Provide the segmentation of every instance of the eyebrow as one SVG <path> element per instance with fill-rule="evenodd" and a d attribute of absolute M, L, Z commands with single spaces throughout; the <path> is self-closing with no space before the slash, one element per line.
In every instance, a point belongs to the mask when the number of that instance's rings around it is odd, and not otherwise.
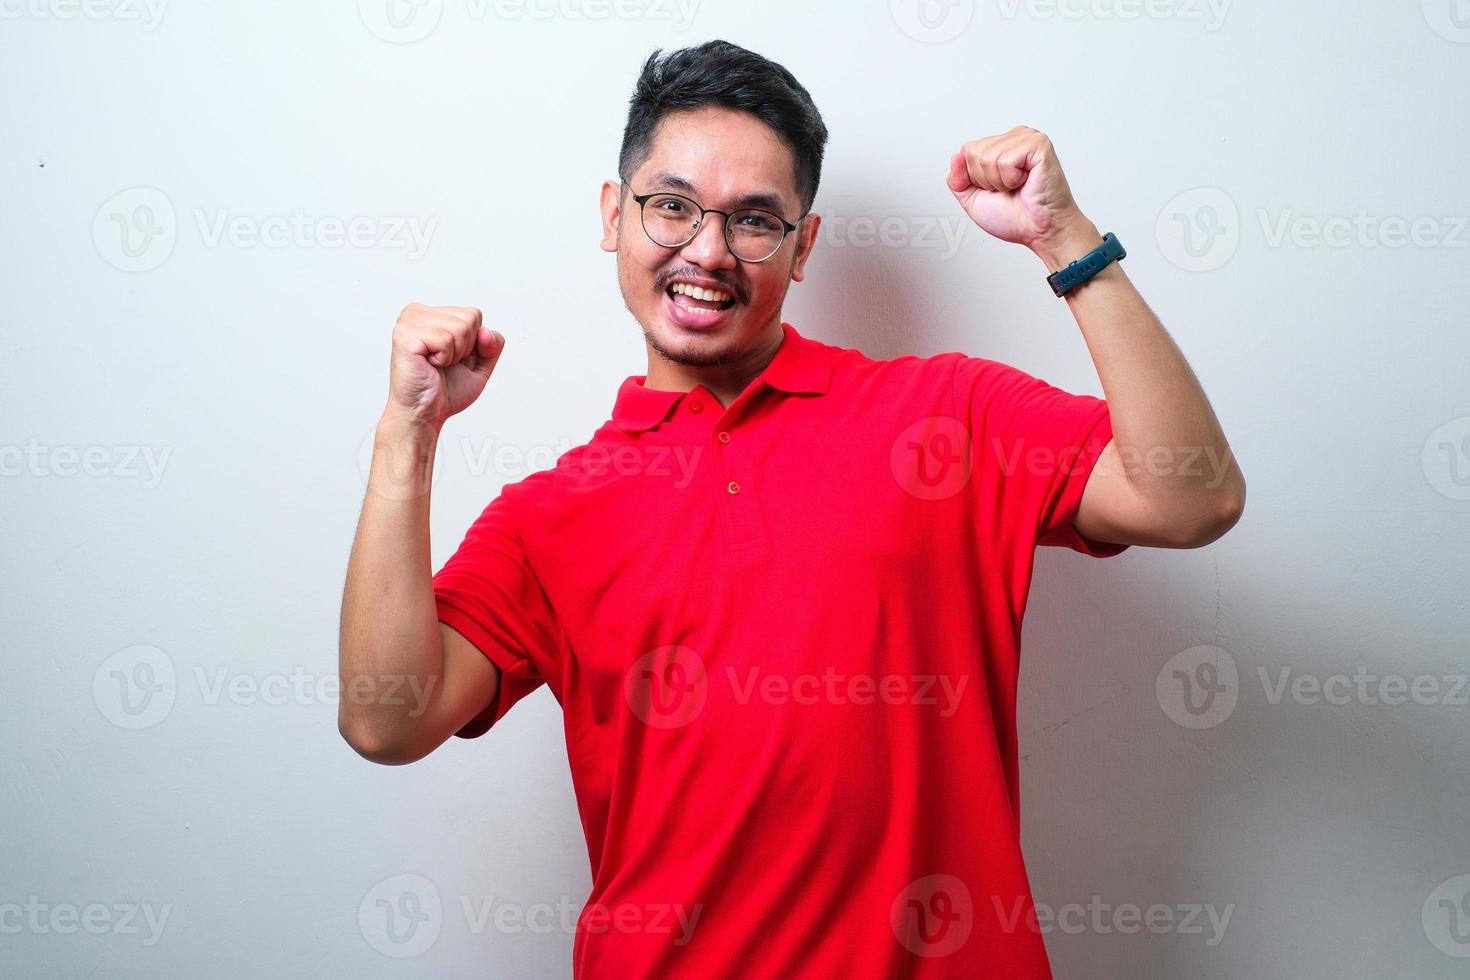
<path fill-rule="evenodd" d="M 730 208 L 758 208 L 781 214 L 785 207 L 785 200 L 779 193 L 765 191 L 756 191 L 741 196 L 730 202 Z M 692 197 L 695 192 L 693 185 L 685 178 L 678 174 L 665 171 L 661 171 L 653 175 L 653 185 L 660 188 L 680 191 Z"/>

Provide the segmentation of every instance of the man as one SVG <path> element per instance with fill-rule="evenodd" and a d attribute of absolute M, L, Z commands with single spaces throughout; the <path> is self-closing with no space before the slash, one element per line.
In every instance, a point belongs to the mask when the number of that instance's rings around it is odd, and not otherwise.
<path fill-rule="evenodd" d="M 418 705 L 344 696 L 339 728 L 358 753 L 385 765 L 414 762 L 454 735 L 477 737 L 543 682 L 558 698 L 594 882 L 573 942 L 577 977 L 1049 977 L 1021 854 L 1015 710 L 1019 639 L 1036 546 L 1052 543 L 1104 558 L 1131 546 L 1202 547 L 1240 518 L 1245 485 L 1193 373 L 1114 259 L 1064 294 L 1092 354 L 1108 400 L 1070 394 L 999 362 L 954 353 L 880 361 L 808 338 L 780 318 L 789 283 L 802 281 L 821 220 L 812 210 L 827 131 L 807 92 L 785 68 L 722 40 L 647 59 L 633 96 L 616 181 L 602 187 L 603 249 L 616 252 L 621 293 L 647 339 L 648 374 L 623 381 L 607 423 L 553 467 L 502 489 L 438 573 L 430 576 L 428 477 L 440 427 L 481 393 L 505 345 L 474 308 L 408 306 L 394 328 L 391 379 L 343 600 L 342 688 L 404 674 L 430 694 Z M 1075 203 L 1048 138 L 1023 126 L 964 144 L 949 162 L 948 186 L 970 217 L 991 235 L 1029 247 L 1053 272 L 1094 251 L 1105 239 Z"/>

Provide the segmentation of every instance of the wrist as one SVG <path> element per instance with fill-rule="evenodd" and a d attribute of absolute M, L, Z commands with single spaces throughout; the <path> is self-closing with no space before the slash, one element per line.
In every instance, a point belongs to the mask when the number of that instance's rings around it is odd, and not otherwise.
<path fill-rule="evenodd" d="M 1103 243 L 1103 236 L 1094 223 L 1084 217 L 1079 217 L 1057 228 L 1030 244 L 1030 248 L 1046 265 L 1048 272 L 1055 272 L 1086 255 Z"/>
<path fill-rule="evenodd" d="M 435 423 L 399 409 L 390 408 L 384 410 L 376 427 L 378 437 L 393 442 L 407 442 L 436 444 L 443 421 Z"/>
<path fill-rule="evenodd" d="M 435 423 L 404 408 L 388 406 L 378 418 L 378 429 L 385 433 L 413 438 L 422 438 L 426 436 L 437 439 L 440 434 L 440 429 L 444 428 L 444 420 Z"/>
<path fill-rule="evenodd" d="M 380 419 L 373 436 L 373 450 L 368 479 L 368 490 L 370 495 L 387 500 L 402 502 L 426 499 L 432 488 L 439 427 L 407 415 L 389 411 Z"/>

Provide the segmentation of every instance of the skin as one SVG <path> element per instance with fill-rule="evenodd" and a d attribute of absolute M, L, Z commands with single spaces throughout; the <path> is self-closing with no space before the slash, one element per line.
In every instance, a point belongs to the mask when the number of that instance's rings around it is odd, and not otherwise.
<path fill-rule="evenodd" d="M 1217 539 L 1237 523 L 1244 508 L 1245 482 L 1210 404 L 1182 353 L 1130 281 L 1121 262 L 1114 262 L 1065 295 L 1097 369 L 1115 433 L 1090 473 L 1074 525 L 1083 534 L 1099 541 L 1174 548 L 1198 548 Z M 1103 236 L 1077 205 L 1050 138 L 1031 127 L 1017 126 L 1003 134 L 967 142 L 951 157 L 947 185 L 963 209 L 984 231 L 1002 240 L 1025 245 L 1044 262 L 1050 274 L 1102 244 Z"/>
<path fill-rule="evenodd" d="M 485 323 L 480 309 L 410 303 L 393 328 L 387 404 L 377 426 L 371 472 L 344 588 L 339 649 L 339 731 L 358 753 L 375 762 L 397 766 L 423 757 L 474 718 L 497 694 L 500 671 L 466 639 L 437 619 L 432 589 L 429 538 L 429 477 L 442 425 L 479 398 L 504 349 L 505 338 Z M 1203 390 L 1176 346 L 1116 261 L 1066 296 L 1100 376 L 1115 434 L 1090 474 L 1074 526 L 1097 541 L 1180 548 L 1200 547 L 1221 536 L 1241 517 L 1245 484 Z M 686 391 L 701 384 L 727 407 L 767 365 L 782 342 L 780 312 L 790 283 L 802 281 L 821 221 L 809 214 L 768 261 L 752 264 L 736 260 L 724 242 L 722 221 L 711 220 L 682 248 L 659 247 L 643 232 L 637 209 L 616 181 L 601 190 L 602 249 L 615 253 L 624 303 L 645 332 L 648 387 Z M 996 239 L 1026 245 L 1052 272 L 1096 247 L 1103 238 L 1074 200 L 1049 138 L 1019 125 L 1006 133 L 967 142 L 950 159 L 947 186 L 972 220 Z M 648 157 L 628 179 L 632 188 L 647 194 L 658 174 L 677 174 L 692 187 L 686 193 L 708 208 L 727 209 L 752 191 L 775 194 L 781 215 L 794 223 L 799 209 L 792 153 L 765 124 L 747 113 L 704 108 L 663 118 Z M 690 273 L 729 288 L 739 301 L 733 315 L 715 329 L 690 330 L 671 320 L 662 304 L 671 277 Z"/>
<path fill-rule="evenodd" d="M 376 430 L 368 485 L 348 564 L 339 631 L 339 733 L 365 759 L 388 766 L 416 762 L 452 736 L 497 696 L 499 669 L 460 633 L 438 621 L 432 587 L 429 518 L 431 475 L 440 432 L 446 419 L 472 404 L 482 392 L 504 348 L 504 337 L 484 324 L 480 310 L 469 307 L 431 307 L 412 302 L 401 311 L 392 331 L 388 398 Z"/>
<path fill-rule="evenodd" d="M 642 228 L 639 208 L 631 196 L 661 189 L 654 175 L 675 173 L 689 183 L 693 191 L 681 191 L 706 208 L 729 209 L 746 193 L 775 193 L 780 202 L 775 211 L 792 224 L 802 211 L 796 189 L 794 156 L 771 128 L 750 114 L 716 107 L 667 114 L 656 129 L 648 158 L 629 176 L 628 189 L 619 181 L 606 181 L 601 188 L 602 249 L 616 253 L 619 283 L 626 306 L 642 328 L 648 350 L 647 388 L 687 391 L 700 384 L 727 406 L 770 361 L 782 339 L 780 311 L 791 283 L 801 282 L 820 227 L 820 216 L 808 214 L 772 257 L 758 264 L 738 261 L 726 245 L 720 216 L 711 214 L 694 239 L 680 248 L 665 248 L 651 241 Z M 691 330 L 671 320 L 663 310 L 665 288 L 677 273 L 715 280 L 737 297 L 734 314 L 713 330 Z"/>

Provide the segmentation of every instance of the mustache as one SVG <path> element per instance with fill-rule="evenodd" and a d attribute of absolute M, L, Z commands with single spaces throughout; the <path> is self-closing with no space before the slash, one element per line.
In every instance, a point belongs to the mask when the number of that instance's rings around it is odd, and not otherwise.
<path fill-rule="evenodd" d="M 732 294 L 739 302 L 744 302 L 746 298 L 745 294 L 738 284 L 721 276 L 691 268 L 684 268 L 671 271 L 659 277 L 658 287 L 661 292 L 666 291 L 673 280 L 680 277 L 708 280 L 714 281 L 719 287 Z"/>

